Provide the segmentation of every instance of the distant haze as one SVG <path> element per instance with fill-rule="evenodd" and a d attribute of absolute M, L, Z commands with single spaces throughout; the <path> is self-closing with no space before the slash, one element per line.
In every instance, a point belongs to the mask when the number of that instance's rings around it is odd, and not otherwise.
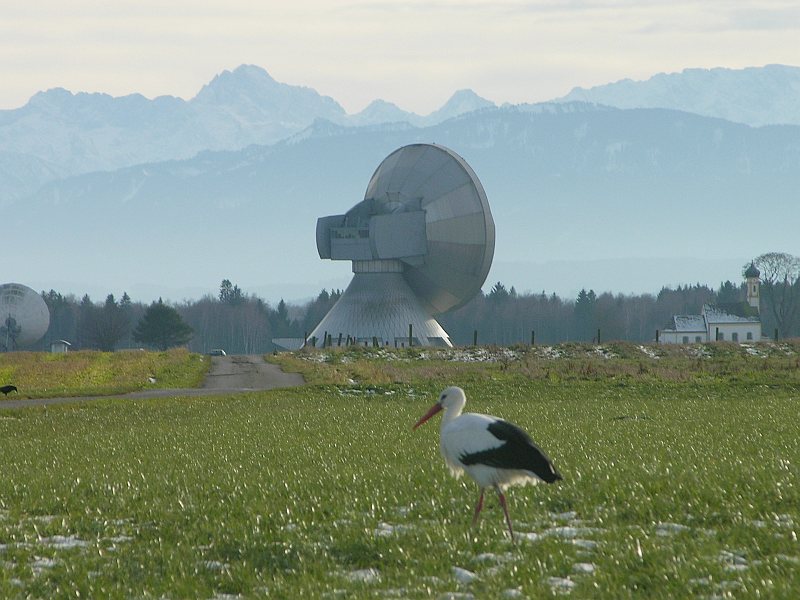
<path fill-rule="evenodd" d="M 615 292 L 657 292 L 662 285 L 739 281 L 744 262 L 768 250 L 800 254 L 796 225 L 800 220 L 800 125 L 757 127 L 722 119 L 716 112 L 735 106 L 755 120 L 773 123 L 789 117 L 775 107 L 799 104 L 793 85 L 798 69 L 769 67 L 731 72 L 738 85 L 722 87 L 718 71 L 695 70 L 668 79 L 669 94 L 659 78 L 637 84 L 642 96 L 660 98 L 664 108 L 613 108 L 592 103 L 564 101 L 500 107 L 469 89 L 458 90 L 438 109 L 421 116 L 381 101 L 356 114 L 347 114 L 337 100 L 309 88 L 281 83 L 260 66 L 246 65 L 216 75 L 190 100 L 50 91 L 37 94 L 22 108 L 0 112 L 0 219 L 4 223 L 0 281 L 17 281 L 35 288 L 92 295 L 97 301 L 110 292 L 148 301 L 159 296 L 176 301 L 216 292 L 223 277 L 271 301 L 308 298 L 324 288 L 347 286 L 351 265 L 318 259 L 314 239 L 316 217 L 345 211 L 361 200 L 372 171 L 395 148 L 413 142 L 437 142 L 452 148 L 469 162 L 485 186 L 497 228 L 496 257 L 485 290 L 498 280 L 519 290 L 575 296 L 582 287 Z M 695 98 L 715 99 L 707 116 L 675 110 Z M 764 89 L 765 76 L 774 84 Z"/>

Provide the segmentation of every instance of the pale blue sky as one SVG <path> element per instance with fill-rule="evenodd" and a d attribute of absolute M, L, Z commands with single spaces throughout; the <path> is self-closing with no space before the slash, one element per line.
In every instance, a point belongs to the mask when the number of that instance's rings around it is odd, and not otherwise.
<path fill-rule="evenodd" d="M 59 86 L 75 91 L 102 91 L 116 96 L 138 91 L 149 97 L 167 94 L 190 98 L 217 73 L 245 63 L 263 66 L 278 81 L 311 87 L 338 100 L 349 113 L 357 112 L 378 97 L 424 115 L 439 107 L 455 90 L 468 87 L 496 103 L 540 101 L 565 94 L 575 85 L 589 86 L 625 78 L 644 79 L 656 73 L 678 71 L 688 67 L 742 67 L 778 63 L 800 66 L 800 4 L 793 0 L 675 1 L 635 0 L 360 0 L 222 1 L 205 0 L 29 0 L 25 2 L 3 2 L 0 11 L 0 109 L 20 107 L 37 91 Z"/>

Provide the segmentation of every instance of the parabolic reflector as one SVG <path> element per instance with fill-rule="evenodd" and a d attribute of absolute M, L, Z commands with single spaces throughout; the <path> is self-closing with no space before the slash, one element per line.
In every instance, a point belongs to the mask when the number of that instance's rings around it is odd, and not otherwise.
<path fill-rule="evenodd" d="M 388 207 L 400 204 L 407 210 L 424 210 L 427 251 L 418 265 L 410 260 L 404 270 L 404 277 L 421 302 L 435 315 L 460 307 L 471 299 L 481 288 L 487 277 L 492 261 L 495 242 L 494 224 L 484 189 L 474 172 L 462 158 L 450 149 L 438 145 L 416 144 L 400 148 L 387 157 L 378 167 L 367 186 L 365 197 Z"/>
<path fill-rule="evenodd" d="M 50 319 L 49 310 L 43 298 L 34 290 L 21 284 L 14 283 L 0 284 L 0 350 L 9 351 L 28 347 L 39 341 L 48 330 Z"/>
<path fill-rule="evenodd" d="M 317 225 L 317 247 L 321 258 L 352 261 L 355 276 L 345 293 L 312 333 L 317 339 L 341 333 L 359 340 L 379 339 L 384 345 L 407 337 L 408 326 L 419 333 L 413 337 L 421 344 L 436 343 L 450 344 L 448 336 L 432 316 L 460 307 L 478 293 L 489 272 L 494 252 L 495 230 L 485 191 L 474 172 L 464 160 L 450 149 L 434 144 L 413 144 L 396 150 L 383 160 L 369 181 L 364 199 L 344 214 L 319 218 Z"/>

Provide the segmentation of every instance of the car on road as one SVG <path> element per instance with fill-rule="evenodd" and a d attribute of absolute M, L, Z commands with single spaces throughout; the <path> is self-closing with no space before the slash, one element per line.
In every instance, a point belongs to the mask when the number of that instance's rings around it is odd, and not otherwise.
<path fill-rule="evenodd" d="M 222 349 L 212 349 L 208 354 L 211 356 L 226 356 L 226 352 Z"/>

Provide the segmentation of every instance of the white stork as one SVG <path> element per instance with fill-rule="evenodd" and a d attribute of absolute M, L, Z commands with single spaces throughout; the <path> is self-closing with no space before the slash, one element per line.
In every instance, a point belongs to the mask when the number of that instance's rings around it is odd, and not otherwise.
<path fill-rule="evenodd" d="M 467 400 L 463 389 L 454 386 L 444 389 L 435 405 L 413 426 L 414 430 L 443 409 L 444 411 L 440 429 L 440 450 L 453 475 L 458 478 L 465 472 L 479 485 L 480 493 L 473 520 L 474 526 L 482 509 L 485 489 L 491 486 L 497 491 L 512 540 L 514 536 L 503 490 L 512 485 L 543 482 L 550 483 L 563 479 L 548 457 L 531 439 L 527 433 L 515 425 L 494 416 L 471 413 L 461 414 Z"/>

